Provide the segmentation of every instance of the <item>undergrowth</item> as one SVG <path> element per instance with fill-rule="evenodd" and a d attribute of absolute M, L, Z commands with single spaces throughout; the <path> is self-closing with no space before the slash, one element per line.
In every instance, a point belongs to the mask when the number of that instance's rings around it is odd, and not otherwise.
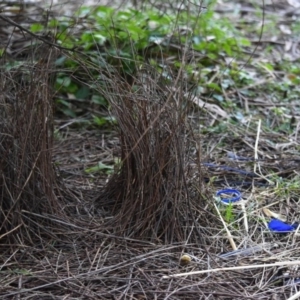
<path fill-rule="evenodd" d="M 169 65 L 175 71 L 182 67 L 186 75 L 190 80 L 190 85 L 196 95 L 203 96 L 211 96 L 219 102 L 223 102 L 228 106 L 230 102 L 224 98 L 223 91 L 229 90 L 232 86 L 252 83 L 251 79 L 235 62 L 238 58 L 243 56 L 243 48 L 251 46 L 249 41 L 234 28 L 228 19 L 222 18 L 215 20 L 213 12 L 214 5 L 212 2 L 208 9 L 203 11 L 195 5 L 193 11 L 176 12 L 169 10 L 160 11 L 150 7 L 146 10 L 140 11 L 132 8 L 116 10 L 110 7 L 103 6 L 95 7 L 82 7 L 73 19 L 53 19 L 47 25 L 47 30 L 51 29 L 55 31 L 55 37 L 61 46 L 83 51 L 87 59 L 86 63 L 94 66 L 95 71 L 89 74 L 93 78 L 84 79 L 84 73 L 77 61 L 77 54 L 70 54 L 70 56 L 62 56 L 57 60 L 56 65 L 63 70 L 67 68 L 68 72 L 59 72 L 56 81 L 56 89 L 59 93 L 57 100 L 61 111 L 65 114 L 72 117 L 80 116 L 85 110 L 78 108 L 80 102 L 89 99 L 92 103 L 102 106 L 107 106 L 107 100 L 97 93 L 93 81 L 101 81 L 95 67 L 106 68 L 108 63 L 114 67 L 130 82 L 138 70 L 146 64 L 156 68 L 162 75 L 166 83 L 170 82 L 172 74 L 168 72 Z M 46 29 L 40 24 L 33 24 L 30 29 L 36 32 L 42 32 Z M 186 48 L 190 49 L 186 56 L 186 61 L 182 62 L 181 57 Z M 87 79 L 89 84 L 84 84 Z"/>

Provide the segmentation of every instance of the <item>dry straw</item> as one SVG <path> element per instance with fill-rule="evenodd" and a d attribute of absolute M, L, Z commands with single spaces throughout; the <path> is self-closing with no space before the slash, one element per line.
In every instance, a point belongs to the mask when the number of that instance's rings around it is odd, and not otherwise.
<path fill-rule="evenodd" d="M 272 263 L 268 264 L 250 265 L 231 267 L 219 268 L 203 270 L 175 274 L 162 276 L 162 278 L 166 279 L 170 278 L 188 276 L 192 275 L 196 275 L 213 272 L 214 272 L 235 271 L 240 270 L 254 269 L 271 267 L 288 266 L 292 266 L 299 265 L 300 261 L 299 260 L 295 261 L 287 261 Z"/>

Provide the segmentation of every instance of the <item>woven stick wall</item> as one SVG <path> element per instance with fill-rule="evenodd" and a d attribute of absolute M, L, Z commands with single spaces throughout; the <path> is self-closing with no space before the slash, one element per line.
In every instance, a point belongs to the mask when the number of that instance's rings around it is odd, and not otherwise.
<path fill-rule="evenodd" d="M 26 61 L 14 67 L 9 67 L 11 62 L 2 58 L 0 85 L 0 115 L 0 203 L 0 230 L 1 234 L 20 244 L 29 242 L 33 236 L 43 231 L 42 222 L 36 223 L 37 218 L 34 214 L 58 213 L 58 202 L 54 191 L 55 187 L 55 178 L 52 163 L 53 131 L 53 99 L 50 81 L 53 74 L 53 60 L 56 56 L 55 51 L 45 44 L 37 46 L 35 41 L 31 43 L 36 45 L 28 51 Z"/>
<path fill-rule="evenodd" d="M 187 124 L 187 103 L 182 96 L 183 87 L 179 83 L 177 87 L 166 84 L 165 78 L 157 72 L 149 68 L 138 72 L 131 87 L 119 78 L 114 77 L 106 80 L 107 89 L 105 93 L 109 100 L 112 108 L 112 113 L 116 118 L 118 123 L 121 143 L 121 157 L 122 163 L 120 168 L 110 180 L 105 190 L 97 200 L 98 205 L 105 209 L 110 208 L 115 217 L 109 222 L 114 228 L 116 233 L 134 237 L 168 242 L 186 240 L 189 230 L 189 226 L 194 222 L 191 214 L 187 173 L 190 156 L 189 134 Z"/>

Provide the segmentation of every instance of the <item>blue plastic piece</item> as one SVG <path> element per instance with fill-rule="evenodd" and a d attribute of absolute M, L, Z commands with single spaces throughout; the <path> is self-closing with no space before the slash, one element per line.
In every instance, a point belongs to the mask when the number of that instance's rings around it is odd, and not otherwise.
<path fill-rule="evenodd" d="M 272 219 L 269 223 L 268 226 L 271 231 L 278 232 L 278 233 L 285 232 L 290 232 L 294 230 L 295 230 L 295 225 L 291 225 L 276 219 Z"/>
<path fill-rule="evenodd" d="M 222 203 L 227 204 L 239 201 L 241 198 L 241 194 L 238 190 L 234 189 L 225 189 L 217 191 L 216 196 L 219 197 L 220 197 L 221 202 L 224 202 Z M 220 195 L 222 195 L 223 194 L 229 194 L 234 196 L 230 198 L 221 198 Z"/>

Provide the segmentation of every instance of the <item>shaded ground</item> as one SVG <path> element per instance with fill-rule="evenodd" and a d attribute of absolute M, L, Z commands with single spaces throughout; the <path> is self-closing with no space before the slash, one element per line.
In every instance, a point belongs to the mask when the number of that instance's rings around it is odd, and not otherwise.
<path fill-rule="evenodd" d="M 267 3 L 264 33 L 260 39 L 256 29 L 261 26 L 261 16 L 256 16 L 254 6 L 241 4 L 242 18 L 232 10 L 236 4 L 219 3 L 217 11 L 221 15 L 229 15 L 240 30 L 245 31 L 253 43 L 253 47 L 245 52 L 251 63 L 239 62 L 247 74 L 256 78 L 256 83 L 240 88 L 232 88 L 230 93 L 224 92 L 225 102 L 221 103 L 212 98 L 201 99 L 208 102 L 204 114 L 196 107 L 193 116 L 196 126 L 201 119 L 205 119 L 199 131 L 195 133 L 201 135 L 202 154 L 203 168 L 205 180 L 212 193 L 223 187 L 237 187 L 243 194 L 243 205 L 235 205 L 231 210 L 218 206 L 224 218 L 228 217 L 227 225 L 196 219 L 203 227 L 203 244 L 187 241 L 185 245 L 179 244 L 165 245 L 114 235 L 102 228 L 103 222 L 112 216 L 103 208 L 95 208 L 92 201 L 103 188 L 108 178 L 107 174 L 90 174 L 85 171 L 99 162 L 110 164 L 119 153 L 119 142 L 116 134 L 110 131 L 76 129 L 79 119 L 55 120 L 56 134 L 53 157 L 61 181 L 68 191 L 68 200 L 65 208 L 73 212 L 74 219 L 70 218 L 69 223 L 58 218 L 52 221 L 59 225 L 52 233 L 56 239 L 41 242 L 34 247 L 23 246 L 16 250 L 6 245 L 1 245 L 0 286 L 0 296 L 4 299 L 200 299 L 287 299 L 298 292 L 297 279 L 300 275 L 297 266 L 285 266 L 284 261 L 299 261 L 298 234 L 288 235 L 275 235 L 268 230 L 263 208 L 279 214 L 290 222 L 299 221 L 299 125 L 300 111 L 299 104 L 298 71 L 290 68 L 289 60 L 297 69 L 299 62 L 299 40 L 289 29 L 297 22 L 298 10 L 285 3 Z M 219 271 L 175 278 L 163 279 L 163 276 L 186 272 L 230 267 L 246 266 L 244 270 Z M 227 237 L 231 235 L 238 249 L 251 249 L 242 256 L 232 252 L 232 244 Z M 190 253 L 193 262 L 185 266 L 179 263 L 182 252 Z M 247 269 L 251 265 L 279 263 L 283 266 L 273 265 L 265 268 Z M 275 14 L 277 25 L 268 27 L 268 21 Z M 225 75 L 216 71 L 216 76 L 222 81 Z M 228 252 L 232 253 L 225 259 L 218 255 Z M 213 206 L 212 199 L 207 202 L 207 208 Z M 35 216 L 36 220 L 50 216 Z M 253 25 L 253 33 L 248 29 Z M 269 69 L 267 63 L 275 67 Z M 192 169 L 196 162 L 191 162 Z M 217 105 L 219 114 L 215 110 Z M 259 160 L 253 161 L 256 156 Z"/>

